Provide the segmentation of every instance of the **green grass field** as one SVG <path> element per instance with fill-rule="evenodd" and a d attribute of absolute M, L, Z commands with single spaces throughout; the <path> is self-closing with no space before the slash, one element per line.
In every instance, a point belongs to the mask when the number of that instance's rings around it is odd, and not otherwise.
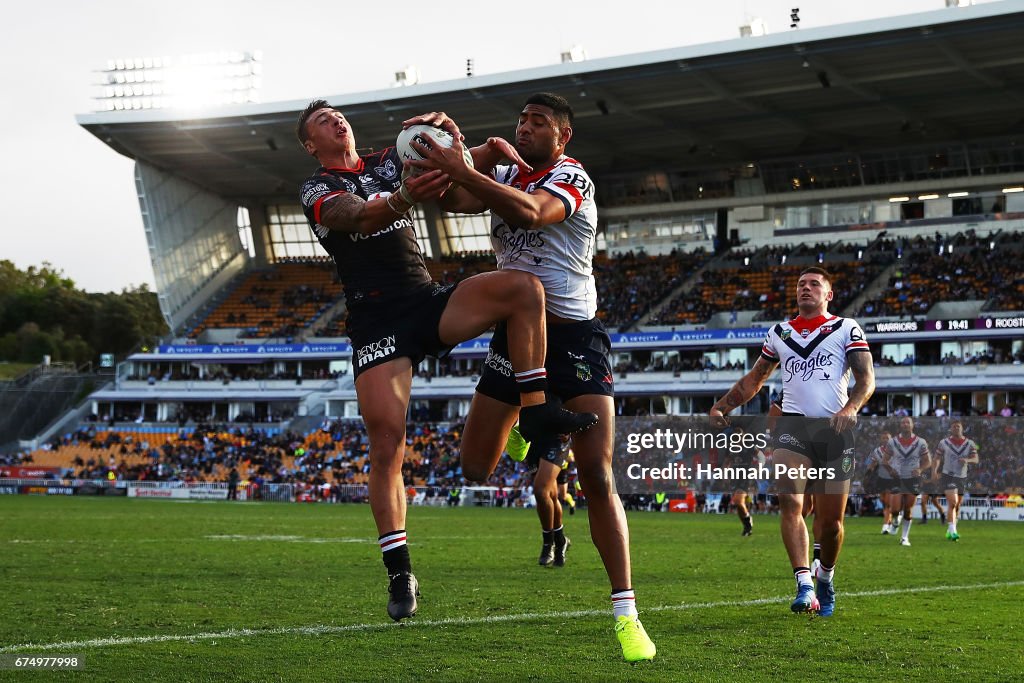
<path fill-rule="evenodd" d="M 412 508 L 409 526 L 414 568 L 423 589 L 419 614 L 409 625 L 393 626 L 384 611 L 386 582 L 368 506 L 344 505 L 189 503 L 120 499 L 1 496 L 0 507 L 0 653 L 85 654 L 86 671 L 44 672 L 0 671 L 2 681 L 36 679 L 218 681 L 506 680 L 578 681 L 685 680 L 1020 680 L 1024 673 L 1020 629 L 1024 592 L 1024 526 L 1012 523 L 962 522 L 960 544 L 946 542 L 939 522 L 913 526 L 910 549 L 879 533 L 879 520 L 848 520 L 846 547 L 837 573 L 838 609 L 833 619 L 811 619 L 788 612 L 793 584 L 778 535 L 778 518 L 757 516 L 754 537 L 742 538 L 736 517 L 631 513 L 635 586 L 643 622 L 660 650 L 654 663 L 624 664 L 612 630 L 607 583 L 582 513 L 565 519 L 574 545 L 565 569 L 538 568 L 539 530 L 532 510 Z"/>

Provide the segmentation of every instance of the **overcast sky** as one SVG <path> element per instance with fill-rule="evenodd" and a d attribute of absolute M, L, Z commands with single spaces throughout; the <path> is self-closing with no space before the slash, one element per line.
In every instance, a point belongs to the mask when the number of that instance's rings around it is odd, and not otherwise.
<path fill-rule="evenodd" d="M 762 18 L 771 34 L 789 31 L 789 9 L 800 6 L 801 29 L 943 8 L 945 0 L 707 0 L 582 1 L 527 4 L 474 0 L 299 3 L 258 0 L 94 0 L 53 0 L 49 2 L 21 2 L 6 6 L 4 39 L 0 42 L 0 151 L 0 184 L 5 216 L 0 223 L 0 256 L 23 268 L 48 261 L 88 291 L 118 291 L 124 287 L 154 281 L 133 182 L 133 162 L 119 155 L 77 125 L 74 115 L 94 111 L 99 73 L 109 58 L 181 55 L 223 50 L 264 52 L 263 102 L 306 99 L 389 87 L 395 71 L 412 63 L 420 69 L 422 82 L 463 78 L 467 56 L 474 59 L 476 75 L 557 64 L 560 52 L 580 43 L 591 59 L 736 38 L 740 24 L 753 17 Z"/>

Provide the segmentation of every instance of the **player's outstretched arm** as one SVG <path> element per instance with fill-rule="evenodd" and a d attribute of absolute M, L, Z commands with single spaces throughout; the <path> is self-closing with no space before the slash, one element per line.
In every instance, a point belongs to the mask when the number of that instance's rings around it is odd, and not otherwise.
<path fill-rule="evenodd" d="M 440 171 L 431 171 L 404 181 L 401 190 L 396 194 L 367 201 L 355 194 L 344 192 L 327 199 L 321 210 L 319 223 L 332 230 L 369 235 L 385 228 L 402 216 L 418 202 L 437 198 L 446 190 L 450 182 L 448 176 Z"/>
<path fill-rule="evenodd" d="M 766 360 L 763 356 L 758 358 L 751 370 L 745 375 L 720 399 L 713 406 L 709 412 L 713 424 L 720 426 L 725 424 L 724 416 L 736 408 L 745 404 L 759 391 L 779 363 Z"/>

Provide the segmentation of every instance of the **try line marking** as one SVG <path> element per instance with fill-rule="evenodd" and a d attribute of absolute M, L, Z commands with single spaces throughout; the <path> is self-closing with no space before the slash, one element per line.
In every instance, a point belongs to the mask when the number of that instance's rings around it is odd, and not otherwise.
<path fill-rule="evenodd" d="M 409 620 L 400 625 L 392 622 L 370 623 L 334 626 L 324 625 L 255 629 L 229 629 L 221 631 L 179 635 L 164 635 L 105 638 L 47 643 L 29 643 L 0 646 L 0 653 L 23 651 L 77 650 L 120 646 L 184 641 L 188 642 L 282 635 L 304 635 L 313 636 L 388 629 L 445 626 L 464 626 L 601 616 L 608 616 L 609 610 L 587 610 L 499 615 L 480 617 Z M 927 586 L 844 593 L 840 593 L 841 599 L 936 592 L 976 590 L 1024 586 L 1024 580 L 980 584 Z M 790 602 L 791 596 L 777 596 L 747 600 L 689 603 L 644 608 L 643 612 L 663 612 L 756 606 Z"/>

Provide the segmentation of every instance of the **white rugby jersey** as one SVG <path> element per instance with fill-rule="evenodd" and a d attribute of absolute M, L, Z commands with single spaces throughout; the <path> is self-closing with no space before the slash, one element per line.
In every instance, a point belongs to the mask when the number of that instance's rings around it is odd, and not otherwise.
<path fill-rule="evenodd" d="M 536 274 L 545 288 L 547 310 L 561 317 L 574 320 L 589 320 L 597 314 L 597 294 L 592 263 L 596 240 L 597 216 L 593 183 L 579 161 L 563 155 L 550 167 L 522 176 L 517 166 L 498 166 L 491 172 L 496 181 L 529 193 L 545 191 L 561 200 L 566 210 L 565 221 L 532 229 L 514 228 L 493 211 L 491 217 L 491 240 L 499 269 L 517 269 Z"/>
<path fill-rule="evenodd" d="M 908 441 L 898 436 L 891 439 L 885 447 L 891 455 L 890 464 L 896 471 L 900 478 L 914 478 L 913 470 L 921 468 L 921 464 L 929 454 L 929 449 L 925 440 L 914 434 Z"/>
<path fill-rule="evenodd" d="M 969 459 L 978 453 L 978 446 L 973 440 L 964 438 L 958 446 L 951 436 L 940 441 L 936 448 L 936 455 L 943 457 L 942 473 L 948 475 L 962 478 L 967 476 L 967 463 L 960 463 L 959 458 Z"/>
<path fill-rule="evenodd" d="M 877 462 L 878 465 L 875 471 L 879 478 L 886 479 L 891 479 L 892 475 L 885 466 L 884 461 L 885 453 L 881 447 L 877 447 L 872 450 L 865 462 L 865 467 L 869 467 L 873 462 Z"/>
<path fill-rule="evenodd" d="M 812 319 L 797 318 L 774 325 L 766 335 L 760 355 L 768 361 L 781 364 L 783 385 L 783 399 L 782 410 L 786 413 L 815 417 L 829 417 L 840 411 L 847 403 L 850 372 L 847 358 L 849 354 L 870 351 L 864 332 L 854 320 L 826 314 Z"/>

